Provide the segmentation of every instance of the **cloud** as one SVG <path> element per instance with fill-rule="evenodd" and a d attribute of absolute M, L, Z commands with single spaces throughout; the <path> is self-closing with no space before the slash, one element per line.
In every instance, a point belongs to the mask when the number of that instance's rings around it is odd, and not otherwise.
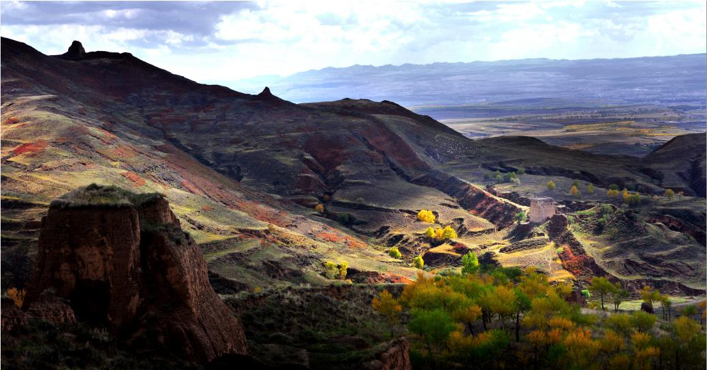
<path fill-rule="evenodd" d="M 202 82 L 219 83 L 265 74 L 290 74 L 305 70 L 361 64 L 371 65 L 533 58 L 539 57 L 573 59 L 699 53 L 705 51 L 705 2 L 532 1 L 522 2 L 400 2 L 364 0 L 355 1 L 166 2 L 3 2 L 0 6 L 2 17 L 2 35 L 23 41 L 48 54 L 63 53 L 73 40 L 81 40 L 87 50 L 127 51 L 160 67 Z"/>

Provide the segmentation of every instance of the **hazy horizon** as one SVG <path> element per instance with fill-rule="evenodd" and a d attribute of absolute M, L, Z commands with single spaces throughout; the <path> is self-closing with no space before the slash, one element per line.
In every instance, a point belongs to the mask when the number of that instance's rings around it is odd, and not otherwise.
<path fill-rule="evenodd" d="M 703 53 L 706 47 L 705 2 L 616 2 L 610 1 L 514 2 L 336 2 L 287 2 L 269 1 L 247 2 L 14 2 L 1 3 L 2 35 L 31 45 L 46 54 L 63 54 L 73 40 L 80 40 L 88 51 L 102 50 L 128 52 L 150 63 L 199 82 L 227 84 L 232 81 L 261 76 L 282 76 L 330 67 L 341 68 L 358 64 L 374 66 L 530 59 L 571 59 L 622 58 Z"/>

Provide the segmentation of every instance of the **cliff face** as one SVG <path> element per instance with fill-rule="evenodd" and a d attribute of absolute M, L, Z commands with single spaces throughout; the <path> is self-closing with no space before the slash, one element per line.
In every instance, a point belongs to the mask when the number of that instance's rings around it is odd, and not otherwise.
<path fill-rule="evenodd" d="M 363 365 L 361 370 L 411 370 L 412 367 L 409 356 L 409 343 L 404 339 L 399 339 L 392 343 L 388 349 L 378 355 L 376 359 Z"/>
<path fill-rule="evenodd" d="M 23 307 L 28 309 L 47 289 L 52 289 L 57 296 L 68 300 L 79 321 L 107 328 L 115 335 L 125 336 L 133 341 L 148 340 L 176 351 L 196 360 L 209 361 L 224 354 L 246 354 L 246 340 L 240 324 L 209 284 L 206 262 L 200 250 L 191 237 L 182 230 L 167 201 L 157 194 L 137 195 L 114 188 L 93 185 L 68 194 L 51 204 L 47 216 L 43 219 L 35 270 Z"/>

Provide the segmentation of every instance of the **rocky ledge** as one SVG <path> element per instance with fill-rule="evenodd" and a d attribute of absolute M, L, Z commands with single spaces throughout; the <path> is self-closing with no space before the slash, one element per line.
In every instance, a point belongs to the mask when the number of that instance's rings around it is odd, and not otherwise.
<path fill-rule="evenodd" d="M 96 327 L 106 328 L 113 335 L 120 336 L 137 346 L 146 341 L 197 361 L 206 362 L 227 354 L 242 355 L 247 353 L 246 339 L 240 323 L 233 313 L 214 291 L 209 282 L 206 262 L 200 250 L 188 233 L 182 231 L 179 222 L 170 209 L 168 202 L 160 194 L 134 194 L 115 187 L 92 185 L 67 194 L 51 203 L 47 216 L 43 219 L 34 273 L 22 309 L 27 312 L 49 292 L 65 301 L 75 314 L 76 319 Z"/>

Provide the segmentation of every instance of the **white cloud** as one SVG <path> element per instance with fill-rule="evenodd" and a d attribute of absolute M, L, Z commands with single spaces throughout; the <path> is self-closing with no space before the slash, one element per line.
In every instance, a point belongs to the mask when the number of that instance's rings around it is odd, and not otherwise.
<path fill-rule="evenodd" d="M 259 1 L 257 5 L 210 8 L 203 14 L 198 12 L 206 3 L 180 3 L 184 8 L 167 20 L 159 10 L 139 3 L 97 5 L 93 3 L 88 11 L 106 22 L 81 24 L 86 17 L 73 17 L 83 3 L 73 3 L 72 11 L 55 18 L 56 6 L 44 16 L 40 11 L 43 3 L 2 2 L 3 19 L 7 14 L 16 15 L 12 24 L 3 24 L 1 34 L 23 41 L 48 54 L 63 53 L 73 40 L 81 40 L 87 50 L 127 51 L 155 65 L 198 81 L 220 83 L 265 74 L 287 74 L 330 66 L 343 67 L 355 64 L 391 64 L 470 61 L 547 57 L 552 58 L 579 59 L 602 57 L 625 57 L 705 52 L 705 2 L 627 3 L 584 1 L 545 1 L 465 4 L 460 2 L 398 2 L 365 0 L 357 2 L 349 1 Z M 200 21 L 200 15 L 211 21 L 206 26 Z M 56 23 L 55 19 L 65 19 L 66 23 Z"/>

